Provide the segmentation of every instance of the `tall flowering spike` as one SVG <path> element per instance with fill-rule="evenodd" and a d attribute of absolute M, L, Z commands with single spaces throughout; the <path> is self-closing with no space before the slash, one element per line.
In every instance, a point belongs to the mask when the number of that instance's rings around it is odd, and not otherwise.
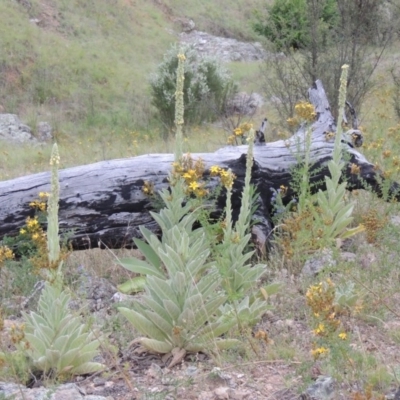
<path fill-rule="evenodd" d="M 248 143 L 248 148 L 246 160 L 246 169 L 245 182 L 242 195 L 242 202 L 239 215 L 237 224 L 236 225 L 236 229 L 241 237 L 243 237 L 248 227 L 249 222 L 249 218 L 251 214 L 251 174 L 254 160 L 253 160 L 255 132 L 253 128 L 250 128 L 247 139 Z"/>
<path fill-rule="evenodd" d="M 339 112 L 337 126 L 337 130 L 335 138 L 335 146 L 334 151 L 333 158 L 336 163 L 339 163 L 341 158 L 341 142 L 343 130 L 342 128 L 342 124 L 346 99 L 348 70 L 349 66 L 345 64 L 342 67 L 342 71 L 340 80 L 339 99 Z"/>
<path fill-rule="evenodd" d="M 51 191 L 48 200 L 48 206 L 47 217 L 48 223 L 47 236 L 48 256 L 50 264 L 54 263 L 59 259 L 60 255 L 59 230 L 58 216 L 59 204 L 59 187 L 58 168 L 60 160 L 57 144 L 54 144 L 52 150 L 50 162 L 51 168 Z"/>
<path fill-rule="evenodd" d="M 175 161 L 178 162 L 182 158 L 183 152 L 182 146 L 183 144 L 183 140 L 182 127 L 184 123 L 184 65 L 186 58 L 182 51 L 177 55 L 178 59 L 177 78 L 176 82 L 175 103 L 175 117 L 176 133 L 175 156 Z"/>

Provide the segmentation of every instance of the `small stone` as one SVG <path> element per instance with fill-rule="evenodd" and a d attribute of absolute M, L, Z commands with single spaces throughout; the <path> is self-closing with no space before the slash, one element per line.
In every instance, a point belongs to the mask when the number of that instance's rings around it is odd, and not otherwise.
<path fill-rule="evenodd" d="M 294 320 L 290 319 L 286 319 L 285 322 L 285 326 L 291 329 L 294 327 Z"/>
<path fill-rule="evenodd" d="M 198 400 L 213 400 L 214 398 L 214 396 L 212 392 L 207 391 L 207 392 L 204 391 L 200 393 L 198 397 Z"/>
<path fill-rule="evenodd" d="M 345 262 L 353 262 L 355 261 L 357 257 L 356 254 L 349 252 L 341 252 L 340 255 L 341 260 Z"/>
<path fill-rule="evenodd" d="M 310 395 L 313 399 L 318 400 L 328 400 L 333 399 L 334 395 L 335 382 L 333 378 L 328 376 L 319 376 L 315 383 L 307 388 L 306 393 Z"/>
<path fill-rule="evenodd" d="M 106 384 L 106 380 L 102 378 L 96 377 L 93 381 L 93 385 L 96 387 L 100 386 L 104 386 Z"/>
<path fill-rule="evenodd" d="M 230 399 L 229 392 L 230 391 L 229 387 L 220 387 L 216 389 L 215 388 L 214 393 L 215 395 L 218 400 L 228 400 Z"/>
<path fill-rule="evenodd" d="M 336 262 L 333 258 L 333 254 L 332 250 L 328 249 L 322 249 L 314 254 L 310 259 L 306 261 L 304 265 L 302 270 L 302 274 L 306 276 L 313 277 L 315 276 L 325 268 L 328 267 L 332 267 L 336 266 Z"/>
<path fill-rule="evenodd" d="M 235 400 L 244 400 L 250 397 L 250 391 L 242 390 L 234 390 L 236 391 L 231 391 L 230 395 L 230 399 Z"/>
<path fill-rule="evenodd" d="M 194 366 L 190 366 L 186 369 L 185 373 L 190 376 L 193 376 L 197 374 L 198 370 L 198 368 Z"/>

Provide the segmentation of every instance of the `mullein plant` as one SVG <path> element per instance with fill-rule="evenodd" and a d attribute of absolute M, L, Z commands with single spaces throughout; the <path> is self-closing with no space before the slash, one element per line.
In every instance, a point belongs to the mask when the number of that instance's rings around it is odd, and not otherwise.
<path fill-rule="evenodd" d="M 297 170 L 293 171 L 293 181 L 291 185 L 298 188 L 299 196 L 297 201 L 284 206 L 282 202 L 281 193 L 275 192 L 276 223 L 281 233 L 278 240 L 286 257 L 290 260 L 303 260 L 304 255 L 329 247 L 343 239 L 350 237 L 364 230 L 363 224 L 352 229 L 348 228 L 354 218 L 351 217 L 355 203 L 345 201 L 346 181 L 340 182 L 342 171 L 345 164 L 343 160 L 343 149 L 341 141 L 343 133 L 341 121 L 343 117 L 346 95 L 346 87 L 348 66 L 344 65 L 342 71 L 339 99 L 340 111 L 332 158 L 327 165 L 331 176 L 325 176 L 326 191 L 319 190 L 316 195 L 311 195 L 310 178 L 311 162 L 310 158 L 311 138 L 311 123 L 314 119 L 315 113 L 313 106 L 309 103 L 299 103 L 295 108 L 297 116 L 296 121 L 301 120 L 304 124 L 304 149 L 300 152 L 305 154 L 304 159 L 298 159 L 302 166 Z M 285 193 L 288 188 L 282 187 L 278 190 Z"/>
<path fill-rule="evenodd" d="M 251 173 L 253 161 L 254 131 L 251 127 L 248 136 L 248 149 L 246 163 L 246 172 L 244 186 L 242 194 L 242 202 L 238 219 L 234 225 L 232 218 L 232 204 L 231 199 L 234 176 L 230 170 L 226 171 L 230 179 L 224 179 L 223 184 L 226 190 L 226 198 L 225 217 L 222 242 L 216 247 L 215 256 L 216 268 L 221 278 L 221 285 L 227 295 L 227 302 L 220 309 L 221 315 L 228 320 L 232 318 L 236 319 L 240 328 L 255 324 L 269 307 L 265 298 L 279 289 L 279 285 L 274 284 L 267 286 L 260 291 L 256 289 L 260 279 L 266 270 L 266 264 L 259 264 L 252 266 L 250 261 L 255 251 L 249 251 L 249 243 L 251 236 L 250 232 L 252 201 Z M 212 171 L 218 171 L 218 167 L 212 167 Z"/>
<path fill-rule="evenodd" d="M 54 143 L 50 163 L 52 168 L 51 187 L 47 208 L 48 216 L 47 244 L 48 258 L 48 268 L 42 268 L 41 272 L 46 281 L 38 303 L 38 312 L 22 313 L 25 325 L 24 335 L 19 344 L 19 350 L 24 352 L 32 362 L 33 368 L 42 372 L 44 377 L 61 380 L 74 375 L 94 373 L 104 369 L 104 365 L 91 361 L 99 352 L 100 341 L 93 332 L 88 330 L 87 326 L 81 322 L 80 316 L 74 314 L 69 308 L 71 297 L 67 290 L 63 290 L 62 260 L 60 248 L 58 215 L 59 191 L 58 168 L 60 159 L 57 147 Z"/>
<path fill-rule="evenodd" d="M 153 217 L 161 227 L 163 235 L 161 241 L 142 226 L 141 231 L 147 242 L 137 241 L 138 246 L 145 256 L 147 261 L 131 260 L 122 260 L 121 265 L 135 272 L 146 274 L 145 293 L 140 300 L 134 302 L 132 308 L 122 307 L 118 309 L 143 336 L 136 339 L 144 348 L 152 352 L 173 355 L 170 367 L 181 361 L 186 353 L 202 351 L 217 354 L 219 350 L 239 345 L 239 341 L 220 337 L 229 331 L 236 324 L 233 319 L 226 320 L 218 311 L 228 298 L 221 289 L 220 279 L 212 262 L 209 262 L 210 246 L 205 230 L 201 227 L 193 230 L 193 225 L 198 218 L 199 208 L 193 208 L 192 200 L 187 198 L 184 179 L 176 174 L 170 174 L 171 188 L 160 193 L 166 205 L 159 213 L 152 213 Z M 185 60 L 184 54 L 179 53 L 176 96 L 176 136 L 175 165 L 182 162 L 183 88 L 183 64 Z"/>
<path fill-rule="evenodd" d="M 60 158 L 56 142 L 53 146 L 50 160 L 51 172 L 51 191 L 48 197 L 47 216 L 47 220 L 48 224 L 47 229 L 47 245 L 49 266 L 47 280 L 54 280 L 57 285 L 62 285 L 62 269 L 63 261 L 60 257 L 61 253 L 60 249 L 59 228 L 58 214 L 59 208 L 59 189 L 60 191 L 58 172 Z"/>
<path fill-rule="evenodd" d="M 343 65 L 340 82 L 339 99 L 339 113 L 333 154 L 332 159 L 328 163 L 330 175 L 325 177 L 326 191 L 319 190 L 317 194 L 318 211 L 313 207 L 314 217 L 324 222 L 321 237 L 324 242 L 331 242 L 336 239 L 344 239 L 352 236 L 364 230 L 362 225 L 351 229 L 347 229 L 353 219 L 351 216 L 354 208 L 354 202 L 345 203 L 345 196 L 347 181 L 340 182 L 343 167 L 344 167 L 342 143 L 341 142 L 343 131 L 342 124 L 346 98 L 347 77 L 348 71 L 348 65 Z"/>

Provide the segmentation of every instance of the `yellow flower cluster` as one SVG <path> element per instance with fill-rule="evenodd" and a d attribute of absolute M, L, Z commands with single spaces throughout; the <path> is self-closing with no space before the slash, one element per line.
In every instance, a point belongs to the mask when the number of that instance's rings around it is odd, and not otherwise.
<path fill-rule="evenodd" d="M 314 121 L 316 116 L 315 108 L 314 107 L 311 103 L 307 102 L 301 102 L 295 105 L 295 112 L 297 116 L 303 120 L 308 121 Z"/>
<path fill-rule="evenodd" d="M 12 251 L 9 247 L 5 246 L 1 246 L 0 249 L 0 267 L 6 260 L 14 258 L 14 255 Z"/>
<path fill-rule="evenodd" d="M 147 195 L 150 196 L 152 196 L 154 193 L 154 183 L 149 181 L 145 181 L 143 186 L 142 188 L 142 192 Z"/>
<path fill-rule="evenodd" d="M 302 101 L 296 104 L 294 110 L 296 116 L 291 118 L 287 118 L 287 123 L 291 126 L 295 126 L 302 122 L 302 121 L 311 122 L 315 120 L 316 116 L 315 108 L 314 107 L 311 103 Z"/>
<path fill-rule="evenodd" d="M 306 300 L 307 304 L 311 309 L 316 322 L 316 327 L 312 331 L 314 335 L 320 338 L 332 337 L 332 335 L 337 335 L 340 340 L 347 340 L 347 333 L 343 331 L 337 334 L 337 332 L 341 324 L 336 312 L 335 303 L 335 285 L 329 278 L 315 285 L 310 286 L 306 293 Z M 311 352 L 314 358 L 316 359 L 323 355 L 327 354 L 330 351 L 324 347 L 317 347 L 317 343 L 314 343 Z"/>
<path fill-rule="evenodd" d="M 353 163 L 352 162 L 350 170 L 351 174 L 357 175 L 360 174 L 360 166 L 357 165 Z"/>
<path fill-rule="evenodd" d="M 35 200 L 29 203 L 29 206 L 39 211 L 43 211 L 42 212 L 46 211 L 47 207 L 47 204 L 45 200 L 49 197 L 49 193 L 45 192 L 39 192 L 39 199 L 41 200 Z"/>
<path fill-rule="evenodd" d="M 33 217 L 34 218 L 29 217 L 26 219 L 26 223 L 25 227 L 20 229 L 19 233 L 22 235 L 28 235 L 37 246 L 38 248 L 43 247 L 47 247 L 46 234 L 41 227 L 37 216 Z"/>
<path fill-rule="evenodd" d="M 236 177 L 232 172 L 230 169 L 226 170 L 218 166 L 212 166 L 210 169 L 210 175 L 213 176 L 219 176 L 221 180 L 222 185 L 227 189 L 232 189 L 233 184 L 234 180 Z"/>
<path fill-rule="evenodd" d="M 190 154 L 183 157 L 181 162 L 175 162 L 172 164 L 173 168 L 173 172 L 172 174 L 174 178 L 182 177 L 185 181 L 187 187 L 186 194 L 193 194 L 197 197 L 204 197 L 209 192 L 204 188 L 205 182 L 201 180 L 205 169 L 204 162 L 200 159 L 194 161 Z"/>
<path fill-rule="evenodd" d="M 375 210 L 372 209 L 368 212 L 362 216 L 362 223 L 365 228 L 366 234 L 367 239 L 368 243 L 376 243 L 379 233 L 385 226 L 387 222 L 387 217 L 383 217 Z"/>
<path fill-rule="evenodd" d="M 329 353 L 329 349 L 328 349 L 324 347 L 319 347 L 312 350 L 311 351 L 312 356 L 313 354 L 314 359 L 317 359 Z"/>
<path fill-rule="evenodd" d="M 237 139 L 238 138 L 243 137 L 253 126 L 253 124 L 247 122 L 238 126 L 238 127 L 233 130 L 233 134 L 228 137 L 227 143 L 231 145 L 236 144 L 238 144 Z"/>

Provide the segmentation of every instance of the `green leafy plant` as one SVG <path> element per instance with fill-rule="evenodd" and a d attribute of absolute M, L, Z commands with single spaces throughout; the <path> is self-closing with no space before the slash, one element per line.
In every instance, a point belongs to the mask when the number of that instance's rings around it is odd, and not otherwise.
<path fill-rule="evenodd" d="M 343 160 L 343 153 L 341 140 L 343 131 L 341 122 L 343 119 L 343 115 L 345 106 L 348 65 L 343 65 L 342 69 L 341 84 L 339 92 L 339 114 L 335 138 L 335 142 L 332 160 L 328 162 L 330 176 L 325 176 L 326 191 L 319 190 L 316 197 L 318 204 L 318 214 L 314 211 L 314 217 L 323 219 L 325 228 L 322 230 L 321 237 L 331 241 L 337 238 L 345 239 L 365 229 L 361 226 L 351 229 L 347 229 L 353 219 L 351 216 L 354 208 L 354 202 L 350 202 L 346 203 L 344 199 L 347 184 L 346 180 L 340 183 L 343 168 L 345 164 Z"/>
<path fill-rule="evenodd" d="M 293 212 L 283 207 L 281 200 L 278 195 L 277 205 L 282 211 L 287 212 L 278 217 L 279 227 L 281 233 L 280 243 L 285 255 L 290 259 L 300 259 L 311 252 L 335 245 L 337 239 L 345 239 L 363 231 L 364 227 L 360 225 L 354 228 L 348 228 L 353 221 L 352 214 L 355 202 L 346 202 L 345 197 L 347 181 L 340 182 L 345 163 L 344 159 L 346 155 L 343 151 L 341 142 L 343 131 L 340 123 L 338 123 L 332 158 L 327 164 L 330 174 L 325 177 L 326 191 L 319 190 L 315 195 L 311 195 L 310 178 L 312 164 L 310 159 L 311 127 L 307 125 L 304 134 L 305 147 L 302 151 L 304 158 L 301 163 L 301 167 L 294 175 L 295 181 L 290 184 L 298 189 L 299 197 Z M 340 108 L 339 121 L 343 120 L 343 115 L 346 96 L 347 66 L 344 65 L 342 74 L 339 101 Z M 296 108 L 299 116 L 304 120 L 310 122 L 314 113 L 312 104 L 300 103 Z"/>
<path fill-rule="evenodd" d="M 248 249 L 251 236 L 250 232 L 252 209 L 252 199 L 251 172 L 253 161 L 254 130 L 250 129 L 248 140 L 249 144 L 247 154 L 245 183 L 242 194 L 242 202 L 238 220 L 233 225 L 232 216 L 232 205 L 231 200 L 233 179 L 226 181 L 225 186 L 227 193 L 227 201 L 225 209 L 226 218 L 224 222 L 223 238 L 220 244 L 216 246 L 215 259 L 217 270 L 222 279 L 221 284 L 228 297 L 228 303 L 220 310 L 224 316 L 231 314 L 236 316 L 239 325 L 253 325 L 269 307 L 264 298 L 255 296 L 256 288 L 261 277 L 265 272 L 266 264 L 258 264 L 253 266 L 249 262 L 255 252 Z"/>
<path fill-rule="evenodd" d="M 227 98 L 233 95 L 237 91 L 236 86 L 232 80 L 228 71 L 215 60 L 210 58 L 201 58 L 192 46 L 185 46 L 182 50 L 185 55 L 183 92 L 185 105 L 183 121 L 187 124 L 199 123 L 212 120 L 219 116 L 224 109 L 226 104 Z M 164 61 L 158 66 L 157 70 L 152 76 L 150 80 L 152 103 L 157 109 L 162 123 L 168 128 L 172 128 L 175 123 L 175 96 L 178 61 L 176 55 L 178 52 L 177 46 L 173 46 L 164 56 Z"/>
<path fill-rule="evenodd" d="M 23 313 L 23 317 L 25 324 L 25 336 L 20 346 L 26 353 L 31 360 L 35 369 L 42 371 L 47 378 L 64 378 L 74 375 L 87 374 L 103 370 L 105 365 L 90 361 L 99 354 L 98 348 L 100 344 L 99 339 L 82 324 L 80 317 L 72 314 L 68 307 L 71 297 L 66 291 L 47 282 L 40 297 L 37 312 Z"/>
<path fill-rule="evenodd" d="M 163 354 L 171 353 L 173 358 L 169 365 L 170 367 L 181 361 L 186 353 L 202 351 L 215 353 L 219 350 L 240 344 L 237 340 L 219 338 L 235 325 L 234 319 L 225 319 L 217 313 L 219 308 L 226 300 L 227 296 L 220 289 L 220 279 L 208 261 L 210 251 L 206 233 L 203 227 L 193 229 L 193 224 L 198 220 L 200 209 L 194 206 L 193 199 L 187 198 L 184 179 L 178 175 L 170 175 L 171 189 L 160 192 L 166 206 L 158 213 L 151 214 L 161 228 L 163 236 L 161 240 L 142 226 L 140 230 L 148 243 L 137 241 L 138 246 L 146 257 L 146 261 L 135 259 L 121 260 L 121 265 L 137 273 L 147 274 L 144 294 L 140 301 L 135 301 L 132 308 L 120 307 L 119 310 L 144 337 L 137 339 L 143 347 L 150 351 Z M 178 70 L 176 95 L 178 107 L 176 108 L 175 119 L 177 127 L 177 140 L 181 139 L 181 126 L 183 122 L 183 65 L 185 57 L 181 51 L 178 57 Z M 175 164 L 182 162 L 182 149 L 179 144 L 175 154 Z"/>
<path fill-rule="evenodd" d="M 185 208 L 185 217 L 175 225 L 172 209 L 179 214 L 183 212 L 180 210 L 184 193 L 184 184 L 179 180 L 171 189 L 171 193 L 165 190 L 162 194 L 167 207 L 158 214 L 153 213 L 153 216 L 167 234 L 161 241 L 153 234 L 149 234 L 148 239 L 162 262 L 164 272 L 154 267 L 148 271 L 145 288 L 146 292 L 140 301 L 135 302 L 132 309 L 120 307 L 120 311 L 140 333 L 147 336 L 137 340 L 148 350 L 159 353 L 172 353 L 180 350 L 183 358 L 185 352 L 207 351 L 211 352 L 239 344 L 236 340 L 218 338 L 236 324 L 234 320 L 226 320 L 221 316 L 217 316 L 219 307 L 226 301 L 226 295 L 219 290 L 220 280 L 216 271 L 203 273 L 212 266 L 206 262 L 211 251 L 203 227 L 192 231 L 192 226 L 196 219 L 196 211 L 188 212 L 189 204 Z M 140 268 L 135 260 L 132 270 L 137 272 Z"/>
<path fill-rule="evenodd" d="M 47 236 L 42 230 L 35 232 L 40 243 L 36 260 L 40 267 L 40 273 L 46 280 L 44 288 L 39 299 L 37 312 L 22 313 L 25 324 L 24 336 L 15 341 L 18 347 L 12 357 L 17 360 L 21 353 L 27 356 L 35 369 L 42 372 L 46 378 L 64 379 L 72 375 L 92 373 L 103 369 L 104 365 L 90 361 L 99 353 L 98 349 L 100 342 L 93 332 L 89 332 L 87 328 L 81 321 L 80 317 L 73 314 L 68 307 L 71 297 L 66 290 L 62 290 L 63 276 L 62 271 L 63 259 L 60 247 L 58 216 L 59 188 L 58 173 L 59 155 L 56 143 L 53 147 L 50 163 L 52 167 L 51 192 L 49 196 L 47 211 L 48 227 Z M 39 226 L 37 219 L 31 219 L 26 223 L 37 230 Z"/>
<path fill-rule="evenodd" d="M 260 14 L 256 14 L 257 20 L 253 27 L 256 32 L 266 37 L 273 42 L 278 50 L 285 50 L 291 48 L 300 49 L 305 47 L 310 44 L 311 40 L 310 33 L 311 35 L 308 11 L 308 0 L 276 0 L 273 5 L 267 7 L 268 15 L 266 18 Z M 332 27 L 335 23 L 338 16 L 337 11 L 336 0 L 326 0 L 321 3 L 323 3 L 321 15 L 321 22 L 325 23 L 328 27 Z"/>

